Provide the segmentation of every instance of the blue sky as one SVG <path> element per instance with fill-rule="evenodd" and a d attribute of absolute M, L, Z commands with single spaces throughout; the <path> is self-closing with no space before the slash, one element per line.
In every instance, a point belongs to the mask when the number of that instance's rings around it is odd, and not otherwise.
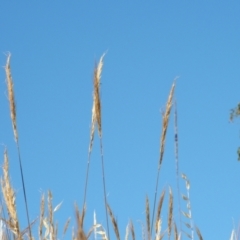
<path fill-rule="evenodd" d="M 3 67 L 6 62 L 6 52 L 11 52 L 12 58 L 11 64 L 17 108 L 17 123 L 31 219 L 35 219 L 39 214 L 40 193 L 52 189 L 54 206 L 63 200 L 63 205 L 55 217 L 61 228 L 70 215 L 74 224 L 74 201 L 82 206 L 88 149 L 91 118 L 93 69 L 102 54 L 107 51 L 104 61 L 101 86 L 103 143 L 108 201 L 117 217 L 121 236 L 124 237 L 126 225 L 131 218 L 134 222 L 137 234 L 141 235 L 141 226 L 138 220 L 145 221 L 145 196 L 149 196 L 152 209 L 159 153 L 161 126 L 161 111 L 164 107 L 174 78 L 178 76 L 175 95 L 178 107 L 179 147 L 179 159 L 180 171 L 187 175 L 191 183 L 190 193 L 193 219 L 206 239 L 229 239 L 234 222 L 238 225 L 240 218 L 239 206 L 240 196 L 238 189 L 240 178 L 240 164 L 237 160 L 236 150 L 239 144 L 239 120 L 230 125 L 229 118 L 230 109 L 237 105 L 239 100 L 240 60 L 240 3 L 236 1 L 151 1 L 98 1 L 94 2 L 68 1 L 11 2 L 1 1 L 0 28 L 0 62 Z M 3 153 L 5 144 L 8 148 L 12 183 L 17 192 L 17 204 L 23 229 L 26 225 L 22 189 L 15 145 L 11 125 L 5 80 L 4 68 L 0 72 L 0 107 L 1 111 L 0 138 Z M 100 159 L 99 139 L 95 137 L 90 171 L 87 204 L 86 229 L 90 228 L 94 209 L 96 211 L 98 221 L 106 226 L 105 219 Z M 176 180 L 174 150 L 174 123 L 172 115 L 170 120 L 162 169 L 160 175 L 158 197 L 164 187 L 172 186 L 175 200 L 175 215 L 178 222 Z M 180 181 L 181 193 L 185 191 L 184 182 Z M 166 215 L 163 214 L 163 224 L 166 224 Z M 186 203 L 181 202 L 181 208 L 184 209 Z"/>

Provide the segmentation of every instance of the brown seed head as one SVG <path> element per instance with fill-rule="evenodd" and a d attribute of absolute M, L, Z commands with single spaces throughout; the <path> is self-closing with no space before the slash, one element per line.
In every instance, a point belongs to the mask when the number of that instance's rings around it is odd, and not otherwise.
<path fill-rule="evenodd" d="M 1 180 L 1 186 L 3 195 L 6 205 L 9 215 L 10 219 L 9 219 L 8 223 L 10 230 L 14 233 L 17 238 L 20 238 L 21 234 L 20 233 L 19 224 L 17 216 L 16 206 L 15 199 L 16 201 L 15 194 L 15 193 L 10 183 L 9 172 L 9 167 L 7 151 L 5 149 L 4 156 L 3 173 L 3 177 Z"/>
<path fill-rule="evenodd" d="M 174 93 L 175 85 L 175 80 L 174 82 L 171 89 L 166 106 L 166 110 L 163 116 L 163 123 L 161 139 L 160 149 L 160 153 L 159 168 L 160 168 L 163 158 L 165 143 L 166 135 L 168 126 L 169 118 L 171 110 L 172 105 L 172 101 Z"/>
<path fill-rule="evenodd" d="M 10 114 L 12 121 L 14 136 L 16 143 L 18 140 L 17 128 L 16 119 L 16 109 L 14 96 L 13 83 L 11 74 L 10 63 L 10 59 L 11 55 L 9 53 L 7 57 L 7 62 L 5 68 L 6 76 L 6 80 L 8 92 L 8 96 L 10 105 Z"/>
<path fill-rule="evenodd" d="M 95 116 L 97 123 L 98 127 L 98 131 L 101 138 L 102 135 L 101 116 L 101 108 L 100 91 L 100 85 L 101 75 L 103 64 L 103 59 L 105 55 L 106 54 L 103 54 L 100 59 L 98 64 L 95 69 L 94 74 L 94 106 Z"/>

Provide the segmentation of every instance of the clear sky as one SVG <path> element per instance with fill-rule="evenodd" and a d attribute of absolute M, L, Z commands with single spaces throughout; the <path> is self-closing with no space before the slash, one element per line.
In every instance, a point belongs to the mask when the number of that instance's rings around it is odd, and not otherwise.
<path fill-rule="evenodd" d="M 0 63 L 3 67 L 6 62 L 6 53 L 11 51 L 12 57 L 11 65 L 17 108 L 17 119 L 20 146 L 31 220 L 35 219 L 39 214 L 41 192 L 52 189 L 54 206 L 63 200 L 63 204 L 55 216 L 61 229 L 69 216 L 73 218 L 70 226 L 74 225 L 74 201 L 82 206 L 87 159 L 91 118 L 93 69 L 102 54 L 107 51 L 104 61 L 101 86 L 103 143 L 108 201 L 117 217 L 120 233 L 123 239 L 128 221 L 132 219 L 138 235 L 141 236 L 141 225 L 138 220 L 145 222 L 145 196 L 149 195 L 152 210 L 159 154 L 161 126 L 161 111 L 164 107 L 174 78 L 178 76 L 175 95 L 178 107 L 179 149 L 179 159 L 180 171 L 187 175 L 191 183 L 190 195 L 194 222 L 200 229 L 205 239 L 229 239 L 232 228 L 240 222 L 239 201 L 240 164 L 237 160 L 236 150 L 239 145 L 239 121 L 229 124 L 229 111 L 239 102 L 240 72 L 240 1 L 118 1 L 34 1 L 30 2 L 16 1 L 0 1 Z M 22 228 L 26 227 L 26 220 L 23 202 L 23 192 L 9 112 L 4 69 L 0 70 L 0 106 L 1 112 L 0 139 L 2 156 L 6 145 L 9 152 L 11 179 L 17 194 L 17 204 Z M 87 204 L 86 230 L 91 226 L 94 209 L 97 214 L 97 220 L 106 227 L 103 199 L 99 141 L 96 136 L 94 144 L 90 171 Z M 173 187 L 175 220 L 178 224 L 178 214 L 174 149 L 174 122 L 172 114 L 167 135 L 165 154 L 159 180 L 158 197 L 164 188 Z M 165 201 L 162 224 L 166 226 L 166 217 L 167 201 Z M 180 180 L 181 192 L 185 193 L 184 181 Z M 181 202 L 181 208 L 185 209 L 185 203 Z"/>

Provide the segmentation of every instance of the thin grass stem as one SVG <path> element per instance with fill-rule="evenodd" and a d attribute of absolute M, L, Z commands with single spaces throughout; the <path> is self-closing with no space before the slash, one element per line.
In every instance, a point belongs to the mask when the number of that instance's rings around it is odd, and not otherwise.
<path fill-rule="evenodd" d="M 108 216 L 107 211 L 107 204 L 106 189 L 105 176 L 104 165 L 103 150 L 102 141 L 102 137 L 100 137 L 100 143 L 101 155 L 102 171 L 103 188 L 104 192 L 104 197 L 105 209 L 106 219 L 107 227 L 108 239 L 110 239 L 109 230 Z"/>
<path fill-rule="evenodd" d="M 175 158 L 176 176 L 176 180 L 178 196 L 178 203 L 179 219 L 180 233 L 182 230 L 182 226 L 181 211 L 180 202 L 181 196 L 180 192 L 179 179 L 179 166 L 178 149 L 178 129 L 177 112 L 177 102 L 175 101 L 174 107 L 175 105 L 174 122 L 174 128 L 175 134 L 174 132 L 175 149 Z"/>

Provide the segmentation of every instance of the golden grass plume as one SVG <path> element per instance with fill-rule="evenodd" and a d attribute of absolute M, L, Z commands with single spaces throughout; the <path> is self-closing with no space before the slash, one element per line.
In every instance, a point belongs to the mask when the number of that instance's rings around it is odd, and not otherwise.
<path fill-rule="evenodd" d="M 13 82 L 11 72 L 10 63 L 10 59 L 11 55 L 10 52 L 7 56 L 7 60 L 5 68 L 6 76 L 6 80 L 8 93 L 8 97 L 10 105 L 10 114 L 12 122 L 14 135 L 15 140 L 17 143 L 18 139 L 17 127 L 16 118 L 16 108 L 14 95 Z"/>
<path fill-rule="evenodd" d="M 93 83 L 94 87 L 93 94 L 93 98 L 92 117 L 91 128 L 90 137 L 89 152 L 91 152 L 93 143 L 95 127 L 95 123 L 97 123 L 99 135 L 101 138 L 102 134 L 101 113 L 101 109 L 100 90 L 101 76 L 103 65 L 103 61 L 105 54 L 103 54 L 100 59 L 98 64 L 97 65 L 94 70 L 94 76 Z"/>
<path fill-rule="evenodd" d="M 9 171 L 9 164 L 7 151 L 5 148 L 4 155 L 4 163 L 2 168 L 3 170 L 3 176 L 1 179 L 1 185 L 3 196 L 7 209 L 9 216 L 9 220 L 6 221 L 7 224 L 9 228 L 14 234 L 16 237 L 20 239 L 21 237 L 20 231 L 18 218 L 17 215 L 16 203 L 15 200 L 16 200 L 15 193 L 12 187 L 10 182 Z"/>
<path fill-rule="evenodd" d="M 166 108 L 165 112 L 163 116 L 163 122 L 162 131 L 160 148 L 160 152 L 159 167 L 159 169 L 162 163 L 164 151 L 165 146 L 165 142 L 167 130 L 168 126 L 169 118 L 171 110 L 173 97 L 175 88 L 175 80 L 171 88 L 170 92 L 166 106 Z"/>

